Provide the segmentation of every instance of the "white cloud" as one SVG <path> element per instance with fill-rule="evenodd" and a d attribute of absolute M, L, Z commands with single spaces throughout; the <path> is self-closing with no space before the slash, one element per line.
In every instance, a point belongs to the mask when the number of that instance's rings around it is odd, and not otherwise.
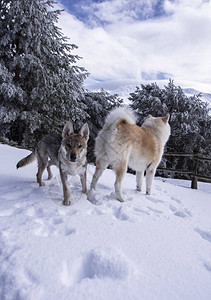
<path fill-rule="evenodd" d="M 62 28 L 64 33 L 71 38 L 71 42 L 79 46 L 77 54 L 84 58 L 80 62 L 91 74 L 87 84 L 92 84 L 96 79 L 100 80 L 100 87 L 114 87 L 116 82 L 141 83 L 143 73 L 155 73 L 160 72 L 172 74 L 172 78 L 181 81 L 188 81 L 209 84 L 211 93 L 211 62 L 210 58 L 211 48 L 211 2 L 200 0 L 191 1 L 187 0 L 169 1 L 165 1 L 164 8 L 169 15 L 163 17 L 141 21 L 137 19 L 129 9 L 129 1 L 133 5 L 137 5 L 140 1 L 118 0 L 113 0 L 95 4 L 90 7 L 90 11 L 95 11 L 100 19 L 110 23 L 100 27 L 89 27 L 68 13 L 64 12 L 60 19 L 59 24 Z M 152 9 L 152 1 L 146 1 L 146 12 Z M 105 81 L 104 85 L 101 81 Z"/>

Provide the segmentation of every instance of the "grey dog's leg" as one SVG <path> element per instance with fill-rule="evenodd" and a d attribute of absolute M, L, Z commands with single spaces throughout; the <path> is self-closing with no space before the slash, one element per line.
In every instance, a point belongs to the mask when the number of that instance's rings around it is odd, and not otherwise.
<path fill-rule="evenodd" d="M 51 170 L 51 166 L 54 164 L 50 161 L 49 160 L 47 167 L 48 176 L 48 180 L 52 179 L 53 178 L 53 174 Z"/>
<path fill-rule="evenodd" d="M 80 175 L 80 178 L 82 186 L 82 192 L 87 195 L 87 191 L 86 180 L 86 170 L 83 175 Z"/>
<path fill-rule="evenodd" d="M 48 156 L 46 155 L 41 156 L 38 152 L 37 154 L 38 166 L 38 171 L 36 175 L 37 177 L 37 181 L 39 185 L 40 186 L 44 186 L 44 183 L 42 181 L 42 177 L 43 173 L 47 166 Z"/>
<path fill-rule="evenodd" d="M 69 190 L 67 186 L 67 174 L 62 172 L 61 167 L 59 167 L 61 180 L 62 182 L 63 188 L 63 192 L 64 196 L 63 205 L 67 206 L 70 205 L 70 194 Z"/>

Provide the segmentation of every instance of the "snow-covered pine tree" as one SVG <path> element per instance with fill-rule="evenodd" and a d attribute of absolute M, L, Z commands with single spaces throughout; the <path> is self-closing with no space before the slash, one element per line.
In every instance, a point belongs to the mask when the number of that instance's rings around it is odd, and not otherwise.
<path fill-rule="evenodd" d="M 88 152 L 88 159 L 93 162 L 95 160 L 94 153 L 94 142 L 99 130 L 101 130 L 104 124 L 105 120 L 106 117 L 109 112 L 116 107 L 120 106 L 122 104 L 123 100 L 119 98 L 117 94 L 111 95 L 107 92 L 105 90 L 101 89 L 100 91 L 92 92 L 87 90 L 85 94 L 85 98 L 84 103 L 86 104 L 87 108 L 86 112 L 90 116 L 86 119 L 89 125 L 90 130 L 90 134 Z"/>
<path fill-rule="evenodd" d="M 190 97 L 186 96 L 181 87 L 175 85 L 171 79 L 168 84 L 162 91 L 162 100 L 166 105 L 170 114 L 170 121 L 172 133 L 169 141 L 168 146 L 169 151 L 182 152 L 191 153 L 197 151 L 201 144 L 204 138 L 203 136 L 204 132 L 202 122 L 199 120 L 206 120 L 208 116 L 208 105 L 200 99 L 200 95 L 195 95 Z"/>
<path fill-rule="evenodd" d="M 141 124 L 142 124 L 147 115 L 151 114 L 155 116 L 162 116 L 168 113 L 168 109 L 165 104 L 166 103 L 162 103 L 162 91 L 156 83 L 152 83 L 150 84 L 146 84 L 148 85 L 141 84 L 141 88 L 137 87 L 135 91 L 131 93 L 129 99 L 132 103 L 131 105 L 130 105 L 132 109 L 136 111 L 139 126 Z"/>
<path fill-rule="evenodd" d="M 1 137 L 15 141 L 20 145 L 26 147 L 34 147 L 35 141 L 43 134 L 50 131 L 60 131 L 64 123 L 68 119 L 75 121 L 78 119 L 85 118 L 85 111 L 86 107 L 82 101 L 84 96 L 83 81 L 86 77 L 87 73 L 85 69 L 76 65 L 79 57 L 72 54 L 72 50 L 78 47 L 73 44 L 68 44 L 60 29 L 56 26 L 60 12 L 52 10 L 53 5 L 53 1 L 37 0 L 1 0 L 0 3 L 0 133 Z"/>

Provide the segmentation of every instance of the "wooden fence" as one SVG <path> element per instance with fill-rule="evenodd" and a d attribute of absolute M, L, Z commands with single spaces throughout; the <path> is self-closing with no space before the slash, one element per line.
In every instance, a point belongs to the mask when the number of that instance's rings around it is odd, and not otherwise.
<path fill-rule="evenodd" d="M 197 189 L 197 183 L 198 179 L 205 180 L 203 181 L 211 182 L 211 177 L 198 174 L 198 170 L 199 162 L 202 161 L 208 161 L 209 164 L 211 161 L 211 159 L 203 157 L 202 157 L 197 153 L 164 153 L 163 157 L 189 157 L 193 159 L 193 170 L 191 171 L 187 170 L 162 168 L 158 168 L 157 171 L 165 171 L 183 174 L 189 174 L 191 177 L 192 178 L 191 183 L 191 188 L 193 189 Z"/>

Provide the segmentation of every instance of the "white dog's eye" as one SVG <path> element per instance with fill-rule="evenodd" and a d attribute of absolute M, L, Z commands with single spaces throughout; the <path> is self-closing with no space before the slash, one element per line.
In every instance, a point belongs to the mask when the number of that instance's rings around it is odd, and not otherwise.
<path fill-rule="evenodd" d="M 71 144 L 69 143 L 66 144 L 67 147 L 71 147 Z"/>

